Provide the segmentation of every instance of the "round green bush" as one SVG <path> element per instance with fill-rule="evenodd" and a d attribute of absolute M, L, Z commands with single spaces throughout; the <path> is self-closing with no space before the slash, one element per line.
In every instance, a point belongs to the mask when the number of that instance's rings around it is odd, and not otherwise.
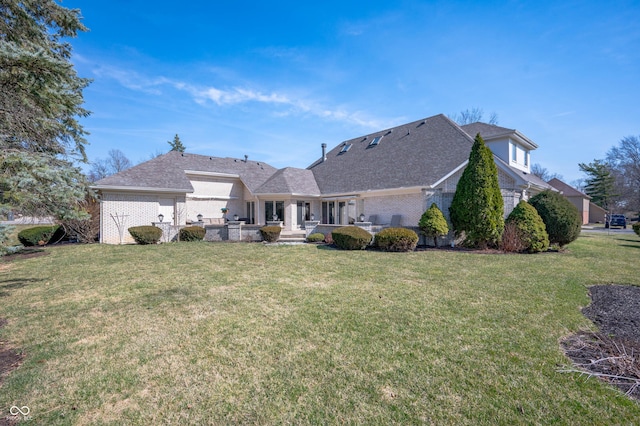
<path fill-rule="evenodd" d="M 545 224 L 549 239 L 550 244 L 557 244 L 561 247 L 577 239 L 581 230 L 582 220 L 577 208 L 567 199 L 559 193 L 550 190 L 546 190 L 529 199 L 529 203 L 535 208 Z"/>
<path fill-rule="evenodd" d="M 332 233 L 332 237 L 335 245 L 339 248 L 345 250 L 361 250 L 365 249 L 372 239 L 372 235 L 362 228 L 355 226 L 347 226 L 336 229 Z"/>
<path fill-rule="evenodd" d="M 46 226 L 38 226 L 24 229 L 18 233 L 18 238 L 21 244 L 25 246 L 29 246 L 44 245 L 57 242 L 64 236 L 64 231 L 57 225 L 53 226 L 50 225 Z"/>
<path fill-rule="evenodd" d="M 520 240 L 521 246 L 518 251 L 523 251 L 531 253 L 546 251 L 549 246 L 549 240 L 544 222 L 535 208 L 524 200 L 519 203 L 509 215 L 506 221 L 507 225 L 514 225 L 516 230 L 516 237 Z"/>
<path fill-rule="evenodd" d="M 402 252 L 413 251 L 415 248 L 419 239 L 417 234 L 412 230 L 404 228 L 386 228 L 375 235 L 374 245 L 378 248 L 384 251 L 395 252 Z"/>
<path fill-rule="evenodd" d="M 307 238 L 307 242 L 315 243 L 319 242 L 323 242 L 325 238 L 324 234 L 320 233 L 311 233 Z"/>
<path fill-rule="evenodd" d="M 279 238 L 282 228 L 279 226 L 264 226 L 259 230 L 264 241 L 269 242 L 276 242 Z"/>
<path fill-rule="evenodd" d="M 156 244 L 159 242 L 162 235 L 162 229 L 154 226 L 141 226 L 131 227 L 127 230 L 134 239 L 136 243 L 143 245 L 152 244 Z"/>
<path fill-rule="evenodd" d="M 184 228 L 180 229 L 179 233 L 179 237 L 180 241 L 184 241 L 188 242 L 193 241 L 202 241 L 207 231 L 203 227 L 197 226 L 189 226 Z"/>
<path fill-rule="evenodd" d="M 637 235 L 640 236 L 640 222 L 638 222 L 634 224 L 633 223 L 632 228 Z"/>

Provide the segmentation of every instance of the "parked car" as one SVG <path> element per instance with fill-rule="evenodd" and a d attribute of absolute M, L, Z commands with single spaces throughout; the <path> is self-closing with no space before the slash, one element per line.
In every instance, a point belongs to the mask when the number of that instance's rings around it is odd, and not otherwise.
<path fill-rule="evenodd" d="M 609 227 L 619 226 L 625 229 L 627 228 L 627 221 L 625 216 L 621 214 L 612 214 L 607 220 L 605 223 L 605 228 L 611 228 Z"/>

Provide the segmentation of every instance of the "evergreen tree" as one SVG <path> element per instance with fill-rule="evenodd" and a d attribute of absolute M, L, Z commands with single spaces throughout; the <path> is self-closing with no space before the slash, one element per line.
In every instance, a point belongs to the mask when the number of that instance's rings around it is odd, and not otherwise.
<path fill-rule="evenodd" d="M 450 209 L 450 217 L 453 227 L 457 234 L 465 233 L 465 244 L 474 247 L 485 248 L 489 246 L 497 246 L 501 238 L 504 227 L 504 203 L 499 186 L 497 166 L 494 161 L 492 152 L 485 144 L 483 139 L 478 133 L 471 151 L 468 164 L 459 180 Z"/>
<path fill-rule="evenodd" d="M 594 162 L 586 164 L 584 163 L 579 163 L 580 170 L 588 175 L 588 177 L 585 182 L 585 193 L 593 198 L 591 201 L 606 210 L 609 211 L 613 205 L 614 191 L 615 178 L 611 173 L 610 168 L 607 164 L 600 160 L 595 160 Z"/>
<path fill-rule="evenodd" d="M 174 137 L 173 141 L 168 141 L 168 143 L 171 147 L 171 151 L 185 152 L 185 147 L 182 143 L 177 133 Z"/>
<path fill-rule="evenodd" d="M 437 247 L 437 237 L 445 235 L 449 232 L 449 230 L 447 222 L 442 212 L 434 202 L 423 214 L 419 222 L 419 227 L 423 234 L 427 237 L 433 238 L 435 247 Z"/>
<path fill-rule="evenodd" d="M 85 117 L 90 113 L 83 108 L 82 90 L 89 84 L 89 80 L 78 77 L 70 61 L 72 46 L 63 40 L 87 29 L 81 24 L 79 11 L 66 9 L 52 0 L 30 1 L 2 0 L 0 9 L 0 209 L 9 206 L 24 213 L 41 216 L 46 215 L 70 214 L 85 195 L 85 185 L 81 171 L 72 164 L 76 161 L 86 162 L 84 130 L 78 121 L 78 117 Z"/>

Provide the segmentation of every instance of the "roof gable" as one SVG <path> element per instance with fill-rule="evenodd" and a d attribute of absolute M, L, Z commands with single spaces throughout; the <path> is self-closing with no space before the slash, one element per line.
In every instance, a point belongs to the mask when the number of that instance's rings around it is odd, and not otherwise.
<path fill-rule="evenodd" d="M 460 126 L 462 130 L 466 132 L 470 137 L 474 138 L 478 133 L 487 142 L 497 139 L 510 138 L 516 140 L 528 149 L 537 149 L 538 145 L 517 130 L 502 127 L 486 123 L 477 122 L 461 126 Z"/>
<path fill-rule="evenodd" d="M 320 196 L 320 191 L 311 170 L 288 167 L 279 170 L 275 173 L 262 185 L 254 192 L 257 194 L 286 194 L 295 195 Z"/>
<path fill-rule="evenodd" d="M 307 168 L 313 172 L 320 191 L 324 194 L 346 193 L 420 186 L 429 187 L 437 182 L 467 160 L 474 140 L 457 125 L 445 116 L 441 114 L 342 142 L 327 153 L 325 162 L 321 158 Z M 345 152 L 341 152 L 348 143 L 352 146 Z M 371 146 L 371 142 L 381 136 L 377 144 Z"/>
<path fill-rule="evenodd" d="M 585 194 L 562 181 L 556 178 L 553 178 L 547 183 L 567 197 L 579 197 L 587 199 L 592 199 L 589 195 Z"/>

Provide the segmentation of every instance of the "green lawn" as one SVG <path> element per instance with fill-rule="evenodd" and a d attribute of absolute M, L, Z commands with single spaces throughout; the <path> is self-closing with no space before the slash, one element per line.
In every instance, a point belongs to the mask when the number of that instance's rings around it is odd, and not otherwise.
<path fill-rule="evenodd" d="M 579 310 L 588 303 L 588 285 L 608 283 L 640 285 L 637 262 L 640 240 L 636 235 L 584 235 L 565 252 L 534 255 L 509 255 L 432 251 L 408 253 L 346 252 L 315 246 L 266 246 L 261 244 L 189 243 L 142 246 L 87 245 L 52 248 L 47 256 L 0 265 L 0 316 L 9 319 L 0 336 L 25 352 L 24 364 L 8 376 L 0 389 L 0 417 L 6 416 L 12 405 L 29 406 L 33 424 L 394 424 L 635 424 L 640 417 L 640 405 L 600 381 L 556 371 L 569 363 L 558 344 L 565 335 L 592 327 Z"/>

